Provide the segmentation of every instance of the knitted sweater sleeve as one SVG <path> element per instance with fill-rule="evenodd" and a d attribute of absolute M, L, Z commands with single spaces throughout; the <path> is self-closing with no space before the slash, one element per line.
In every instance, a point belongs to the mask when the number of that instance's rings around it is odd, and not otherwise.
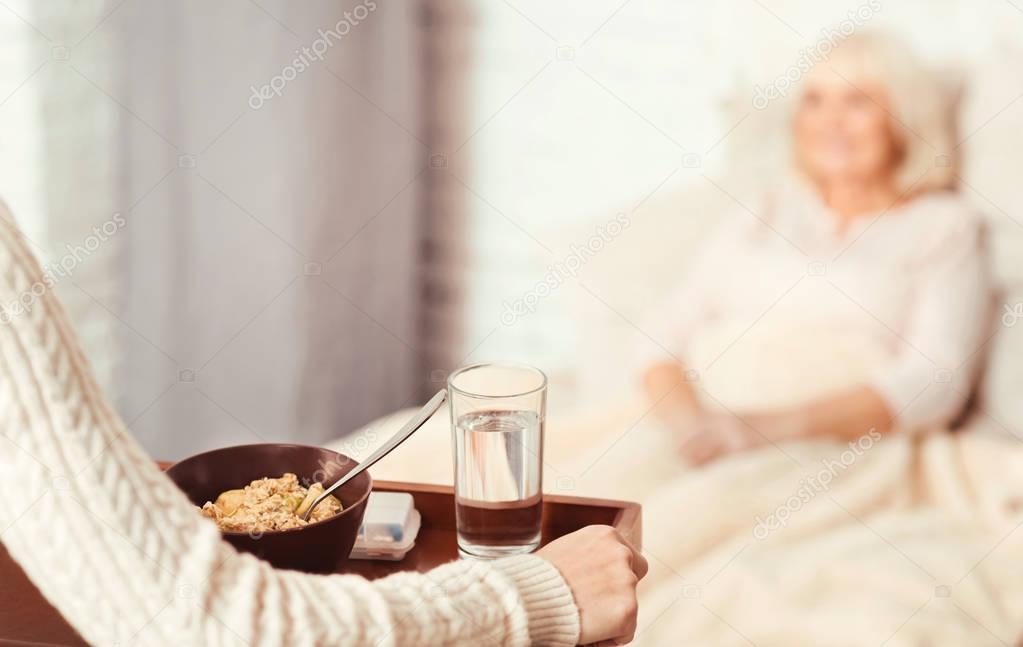
<path fill-rule="evenodd" d="M 455 562 L 423 574 L 403 573 L 373 582 L 354 576 L 317 576 L 278 570 L 225 544 L 211 521 L 204 519 L 144 452 L 100 392 L 52 288 L 18 231 L 0 216 L 0 539 L 42 593 L 90 643 L 128 645 L 480 645 L 575 644 L 579 634 L 578 612 L 567 584 L 549 562 L 533 555 L 485 563 Z"/>

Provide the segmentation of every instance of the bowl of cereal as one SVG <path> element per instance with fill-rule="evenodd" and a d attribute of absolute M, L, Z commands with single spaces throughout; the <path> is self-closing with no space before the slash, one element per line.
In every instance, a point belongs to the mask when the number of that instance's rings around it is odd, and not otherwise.
<path fill-rule="evenodd" d="M 336 572 L 347 561 L 363 518 L 373 482 L 367 471 L 360 474 L 314 508 L 307 522 L 302 517 L 314 499 L 357 465 L 355 460 L 343 454 L 322 448 L 302 445 L 269 443 L 229 447 L 205 452 L 180 461 L 169 468 L 166 473 L 197 507 L 197 513 L 216 523 L 225 539 L 237 549 L 256 555 L 276 567 L 318 573 Z"/>

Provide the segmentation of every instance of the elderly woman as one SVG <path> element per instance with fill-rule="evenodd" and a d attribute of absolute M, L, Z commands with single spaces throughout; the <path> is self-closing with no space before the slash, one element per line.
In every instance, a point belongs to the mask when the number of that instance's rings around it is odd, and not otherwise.
<path fill-rule="evenodd" d="M 991 301 L 981 222 L 956 193 L 954 122 L 935 78 L 900 44 L 874 33 L 847 38 L 803 79 L 791 123 L 796 177 L 781 183 L 758 204 L 723 223 L 692 262 L 682 286 L 646 328 L 668 353 L 648 359 L 642 381 L 659 417 L 678 432 L 684 456 L 699 464 L 728 453 L 795 439 L 826 438 L 849 440 L 871 434 L 949 426 L 960 415 L 976 379 Z"/>

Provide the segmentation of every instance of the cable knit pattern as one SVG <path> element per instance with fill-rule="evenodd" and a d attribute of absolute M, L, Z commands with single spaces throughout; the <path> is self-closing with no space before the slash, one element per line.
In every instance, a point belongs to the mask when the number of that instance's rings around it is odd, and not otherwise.
<path fill-rule="evenodd" d="M 29 311 L 0 319 L 0 498 L 0 539 L 44 595 L 90 643 L 98 645 L 431 645 L 573 645 L 579 636 L 578 610 L 562 577 L 550 563 L 534 555 L 489 562 L 455 562 L 425 574 L 401 573 L 372 583 L 356 576 L 319 576 L 279 570 L 222 542 L 214 523 L 204 519 L 137 444 L 98 388 L 61 307 L 43 281 L 42 272 L 20 235 L 0 214 L 0 305 L 34 293 Z"/>

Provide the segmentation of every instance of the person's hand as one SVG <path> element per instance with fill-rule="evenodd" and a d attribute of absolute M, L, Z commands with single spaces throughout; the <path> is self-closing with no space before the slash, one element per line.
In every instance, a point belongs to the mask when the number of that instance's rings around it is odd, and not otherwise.
<path fill-rule="evenodd" d="M 770 442 L 762 427 L 771 427 L 768 420 L 763 416 L 744 420 L 732 414 L 713 412 L 697 412 L 677 422 L 676 428 L 679 434 L 679 450 L 685 460 L 694 465 L 701 465 L 725 455 L 759 447 Z"/>
<path fill-rule="evenodd" d="M 552 563 L 559 571 L 571 590 L 580 613 L 580 644 L 624 645 L 632 640 L 636 629 L 638 606 L 636 586 L 648 570 L 647 560 L 612 527 L 595 525 L 586 527 L 556 540 L 539 550 L 536 554 Z"/>

